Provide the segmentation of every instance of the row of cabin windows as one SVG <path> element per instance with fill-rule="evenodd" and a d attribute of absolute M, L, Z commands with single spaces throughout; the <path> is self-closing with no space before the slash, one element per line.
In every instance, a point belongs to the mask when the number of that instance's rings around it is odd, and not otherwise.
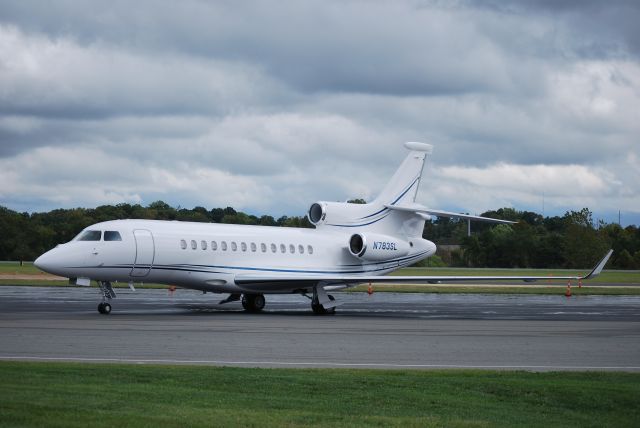
<path fill-rule="evenodd" d="M 286 253 L 288 251 L 292 254 L 296 253 L 296 251 L 300 254 L 305 254 L 305 250 L 309 254 L 313 254 L 313 247 L 310 245 L 304 246 L 300 244 L 299 245 L 289 244 L 288 247 L 284 244 L 279 244 L 279 249 L 281 253 Z M 220 241 L 220 249 L 227 252 L 230 245 L 231 251 L 238 251 L 238 245 L 235 241 L 231 241 L 229 246 L 228 246 L 226 241 Z M 251 252 L 255 252 L 259 249 L 255 242 L 251 242 L 248 247 L 246 242 L 241 242 L 239 246 L 242 252 L 246 252 L 249 247 Z M 204 240 L 200 240 L 200 248 L 203 250 L 207 250 L 208 246 L 208 242 Z M 275 243 L 271 243 L 269 247 L 271 252 L 274 253 L 278 252 L 278 247 Z M 190 245 L 192 250 L 196 250 L 198 248 L 198 244 L 196 240 L 191 240 Z M 186 240 L 182 239 L 179 244 L 183 250 L 187 249 L 188 245 Z M 218 250 L 218 245 L 217 241 L 211 241 L 211 248 L 214 252 Z M 260 243 L 260 250 L 263 254 L 267 252 L 267 244 L 263 243 Z"/>

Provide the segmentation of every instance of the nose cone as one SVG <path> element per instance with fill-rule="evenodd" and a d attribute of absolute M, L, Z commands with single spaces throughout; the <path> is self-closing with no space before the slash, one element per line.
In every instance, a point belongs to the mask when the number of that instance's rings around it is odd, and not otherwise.
<path fill-rule="evenodd" d="M 64 271 L 65 259 L 64 255 L 57 249 L 53 249 L 43 254 L 34 261 L 34 265 L 39 269 L 45 272 L 56 275 L 66 276 Z"/>
<path fill-rule="evenodd" d="M 35 260 L 33 264 L 39 269 L 46 272 L 49 272 L 50 266 L 50 262 L 51 258 L 50 255 L 50 251 L 48 252 L 43 254 Z"/>

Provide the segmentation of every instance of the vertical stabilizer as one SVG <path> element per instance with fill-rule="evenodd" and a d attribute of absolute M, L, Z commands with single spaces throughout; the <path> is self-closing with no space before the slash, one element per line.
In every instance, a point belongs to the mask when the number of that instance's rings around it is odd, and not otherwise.
<path fill-rule="evenodd" d="M 416 197 L 420 182 L 426 156 L 432 154 L 432 147 L 430 144 L 415 142 L 409 142 L 404 145 L 410 152 L 386 186 L 373 203 L 373 204 L 392 205 L 399 205 L 413 203 Z"/>
<path fill-rule="evenodd" d="M 406 207 L 414 203 L 420 182 L 425 159 L 432 151 L 432 146 L 424 143 L 410 142 L 404 145 L 410 152 L 378 197 L 370 203 L 364 204 L 354 204 L 322 201 L 312 204 L 308 214 L 309 221 L 318 228 L 329 227 L 349 231 L 362 230 L 394 236 L 411 237 L 421 237 L 426 217 L 411 211 L 393 209 L 389 206 Z"/>

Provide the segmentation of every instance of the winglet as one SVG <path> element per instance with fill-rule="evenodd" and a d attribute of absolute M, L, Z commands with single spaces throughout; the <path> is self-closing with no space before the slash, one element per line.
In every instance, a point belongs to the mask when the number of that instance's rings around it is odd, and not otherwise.
<path fill-rule="evenodd" d="M 602 271 L 604 267 L 613 253 L 613 249 L 610 249 L 606 255 L 604 257 L 594 268 L 588 275 L 582 278 L 582 279 L 586 280 L 591 279 L 599 275 Z"/>

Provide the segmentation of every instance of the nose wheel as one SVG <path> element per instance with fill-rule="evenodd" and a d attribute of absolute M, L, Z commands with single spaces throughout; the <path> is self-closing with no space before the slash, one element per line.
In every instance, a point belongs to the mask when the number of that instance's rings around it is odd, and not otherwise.
<path fill-rule="evenodd" d="M 111 313 L 112 308 L 110 304 L 107 302 L 101 302 L 98 306 L 98 312 L 101 314 L 107 315 Z"/>
<path fill-rule="evenodd" d="M 115 291 L 114 291 L 110 282 L 106 281 L 98 281 L 98 285 L 100 289 L 102 296 L 102 302 L 98 306 L 98 311 L 100 314 L 107 315 L 111 313 L 112 308 L 110 304 L 107 300 L 111 300 L 111 299 L 116 297 Z"/>

